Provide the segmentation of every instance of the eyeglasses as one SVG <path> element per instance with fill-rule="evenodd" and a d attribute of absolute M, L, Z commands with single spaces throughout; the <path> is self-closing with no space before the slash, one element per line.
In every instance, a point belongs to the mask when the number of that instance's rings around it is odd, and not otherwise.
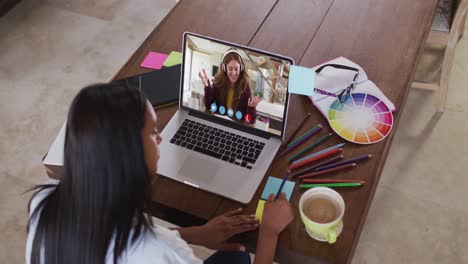
<path fill-rule="evenodd" d="M 325 95 L 333 97 L 335 97 L 340 101 L 338 102 L 343 103 L 350 97 L 352 89 L 353 89 L 357 86 L 357 82 L 359 74 L 359 69 L 343 65 L 335 64 L 324 64 L 315 71 L 317 74 L 321 72 L 324 68 L 329 67 L 331 67 L 339 69 L 355 71 L 356 73 L 351 84 L 341 91 L 337 93 L 334 93 L 323 90 L 322 89 L 314 88 L 314 92 Z"/>

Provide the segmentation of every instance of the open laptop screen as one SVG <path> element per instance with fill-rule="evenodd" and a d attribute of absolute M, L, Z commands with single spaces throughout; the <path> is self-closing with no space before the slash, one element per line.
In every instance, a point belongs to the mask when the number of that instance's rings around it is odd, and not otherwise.
<path fill-rule="evenodd" d="M 183 46 L 183 76 L 181 96 L 182 106 L 213 116 L 231 121 L 241 125 L 264 131 L 275 136 L 282 136 L 284 128 L 288 99 L 288 81 L 290 65 L 294 63 L 292 59 L 250 48 L 190 33 L 185 33 Z"/>

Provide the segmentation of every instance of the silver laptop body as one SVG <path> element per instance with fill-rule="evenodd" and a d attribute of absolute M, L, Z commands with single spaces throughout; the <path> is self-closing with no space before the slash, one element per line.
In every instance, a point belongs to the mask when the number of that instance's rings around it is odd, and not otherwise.
<path fill-rule="evenodd" d="M 248 54 L 267 56 L 285 62 L 290 65 L 294 65 L 294 61 L 290 58 L 203 36 L 187 32 L 183 36 L 183 58 L 181 74 L 179 109 L 171 119 L 162 132 L 163 142 L 158 146 L 161 154 L 158 164 L 158 174 L 173 179 L 191 186 L 229 198 L 245 204 L 250 202 L 279 148 L 284 135 L 289 98 L 289 93 L 285 92 L 284 107 L 281 129 L 274 133 L 269 133 L 274 129 L 264 130 L 250 127 L 222 117 L 208 114 L 204 111 L 195 110 L 187 105 L 185 93 L 193 93 L 186 85 L 192 82 L 183 79 L 188 77 L 187 73 L 194 65 L 188 65 L 187 42 L 194 44 L 196 39 L 200 44 L 208 41 L 214 45 L 223 45 L 241 50 Z M 195 144 L 191 145 L 189 140 L 185 137 L 186 144 L 180 142 L 175 137 L 189 135 L 181 132 L 191 131 L 189 138 L 198 139 L 193 133 L 200 133 L 209 128 L 208 140 L 212 137 L 218 142 L 217 146 L 209 150 Z M 235 150 L 232 144 L 220 144 L 230 136 L 239 140 Z M 233 152 L 226 156 L 228 146 L 237 153 L 232 157 Z M 238 159 L 242 153 L 248 153 L 244 158 Z M 244 148 L 239 151 L 241 144 Z M 257 114 L 260 109 L 257 105 Z M 251 159 L 255 157 L 255 162 Z M 259 120 L 258 124 L 262 124 Z"/>

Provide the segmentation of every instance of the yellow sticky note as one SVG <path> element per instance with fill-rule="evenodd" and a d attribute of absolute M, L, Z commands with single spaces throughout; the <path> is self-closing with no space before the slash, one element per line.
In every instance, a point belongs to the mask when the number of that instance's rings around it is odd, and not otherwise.
<path fill-rule="evenodd" d="M 256 211 L 255 215 L 256 219 L 259 221 L 260 225 L 262 220 L 264 208 L 265 202 L 264 200 L 259 200 Z"/>
<path fill-rule="evenodd" d="M 182 62 L 182 53 L 174 51 L 172 51 L 164 62 L 163 65 L 163 66 L 168 67 L 170 67 L 175 65 L 183 63 Z"/>

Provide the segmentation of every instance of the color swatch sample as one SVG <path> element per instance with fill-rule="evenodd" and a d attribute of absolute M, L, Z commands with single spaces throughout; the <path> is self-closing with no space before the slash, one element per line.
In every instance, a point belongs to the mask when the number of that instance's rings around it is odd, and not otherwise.
<path fill-rule="evenodd" d="M 273 177 L 270 176 L 268 179 L 262 194 L 261 199 L 266 200 L 267 200 L 270 194 L 272 194 L 276 195 L 279 189 L 282 182 L 282 179 Z M 290 200 L 295 183 L 291 181 L 286 181 L 282 190 L 286 195 L 286 200 Z"/>
<path fill-rule="evenodd" d="M 363 93 L 355 93 L 357 94 L 352 94 L 342 103 L 338 100 L 334 101 L 330 106 L 328 113 L 328 119 L 331 126 L 334 131 L 343 138 L 351 142 L 361 144 L 369 144 L 378 142 L 384 139 L 391 132 L 393 125 L 393 115 L 385 103 L 378 98 L 372 95 Z"/>
<path fill-rule="evenodd" d="M 162 68 L 164 61 L 167 59 L 168 55 L 160 53 L 154 52 L 149 52 L 144 60 L 141 64 L 140 66 L 147 68 L 149 68 L 158 70 Z"/>

